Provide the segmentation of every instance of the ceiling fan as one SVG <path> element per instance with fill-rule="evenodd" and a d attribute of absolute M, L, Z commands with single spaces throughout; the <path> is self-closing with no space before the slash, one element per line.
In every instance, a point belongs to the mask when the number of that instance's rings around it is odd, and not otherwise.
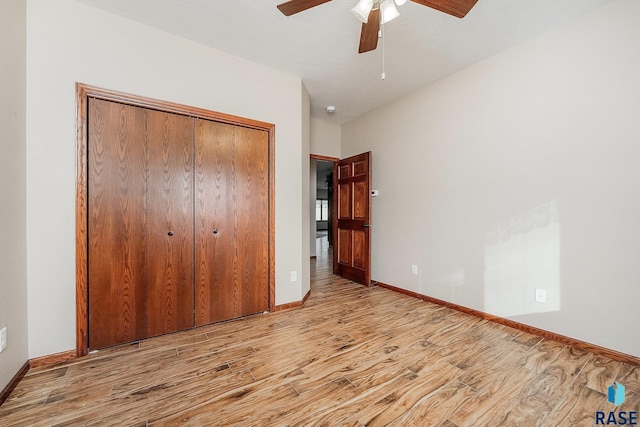
<path fill-rule="evenodd" d="M 396 7 L 405 4 L 408 0 L 360 0 L 352 10 L 355 16 L 363 23 L 361 33 L 359 49 L 359 54 L 377 49 L 379 35 L 380 25 L 385 23 L 398 16 L 399 13 Z M 410 0 L 416 3 L 429 7 L 459 18 L 463 18 L 473 7 L 478 0 Z M 276 6 L 284 15 L 289 16 L 328 2 L 332 0 L 291 0 Z"/>

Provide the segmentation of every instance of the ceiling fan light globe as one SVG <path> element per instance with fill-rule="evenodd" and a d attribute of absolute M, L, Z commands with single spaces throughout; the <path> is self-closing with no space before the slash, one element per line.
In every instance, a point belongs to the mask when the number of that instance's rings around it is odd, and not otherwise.
<path fill-rule="evenodd" d="M 395 4 L 398 6 L 400 6 L 404 5 L 407 1 L 408 0 L 395 0 Z"/>
<path fill-rule="evenodd" d="M 353 8 L 351 10 L 354 15 L 357 19 L 363 23 L 368 23 L 368 17 L 373 7 L 373 0 L 359 0 L 358 4 Z"/>
<path fill-rule="evenodd" d="M 385 0 L 380 3 L 381 19 L 381 23 L 384 24 L 394 19 L 400 15 L 395 5 L 394 0 Z"/>

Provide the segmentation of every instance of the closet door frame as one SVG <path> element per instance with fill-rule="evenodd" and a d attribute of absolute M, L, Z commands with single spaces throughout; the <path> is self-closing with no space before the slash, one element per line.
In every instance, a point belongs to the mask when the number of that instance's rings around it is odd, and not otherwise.
<path fill-rule="evenodd" d="M 76 127 L 77 148 L 76 169 L 76 357 L 85 356 L 88 352 L 88 201 L 88 110 L 89 98 L 111 101 L 150 109 L 250 128 L 268 132 L 268 193 L 269 231 L 268 235 L 269 265 L 269 311 L 274 311 L 275 303 L 275 137 L 275 125 L 268 123 L 185 105 L 138 96 L 92 86 L 76 82 L 76 104 L 77 108 Z"/>

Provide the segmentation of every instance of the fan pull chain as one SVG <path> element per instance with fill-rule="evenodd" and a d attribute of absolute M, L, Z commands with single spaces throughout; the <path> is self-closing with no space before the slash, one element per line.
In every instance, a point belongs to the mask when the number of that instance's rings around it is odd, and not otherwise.
<path fill-rule="evenodd" d="M 384 23 L 381 23 L 379 33 L 379 38 L 381 39 L 382 43 L 382 69 L 381 80 L 384 81 L 386 77 L 385 68 L 385 48 L 384 27 Z"/>

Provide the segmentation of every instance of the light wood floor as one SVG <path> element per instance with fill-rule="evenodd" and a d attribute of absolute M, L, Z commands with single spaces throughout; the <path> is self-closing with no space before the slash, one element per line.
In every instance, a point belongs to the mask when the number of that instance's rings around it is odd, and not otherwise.
<path fill-rule="evenodd" d="M 605 399 L 606 388 L 616 380 L 627 387 L 627 400 L 618 410 L 637 411 L 640 407 L 640 369 L 380 288 L 366 288 L 332 276 L 326 262 L 313 263 L 312 294 L 303 308 L 242 319 L 102 351 L 72 362 L 31 370 L 0 409 L 0 426 L 124 425 L 203 425 L 280 426 L 313 425 L 336 426 L 388 425 L 407 426 L 534 426 L 595 425 L 594 411 L 616 409 Z"/>

